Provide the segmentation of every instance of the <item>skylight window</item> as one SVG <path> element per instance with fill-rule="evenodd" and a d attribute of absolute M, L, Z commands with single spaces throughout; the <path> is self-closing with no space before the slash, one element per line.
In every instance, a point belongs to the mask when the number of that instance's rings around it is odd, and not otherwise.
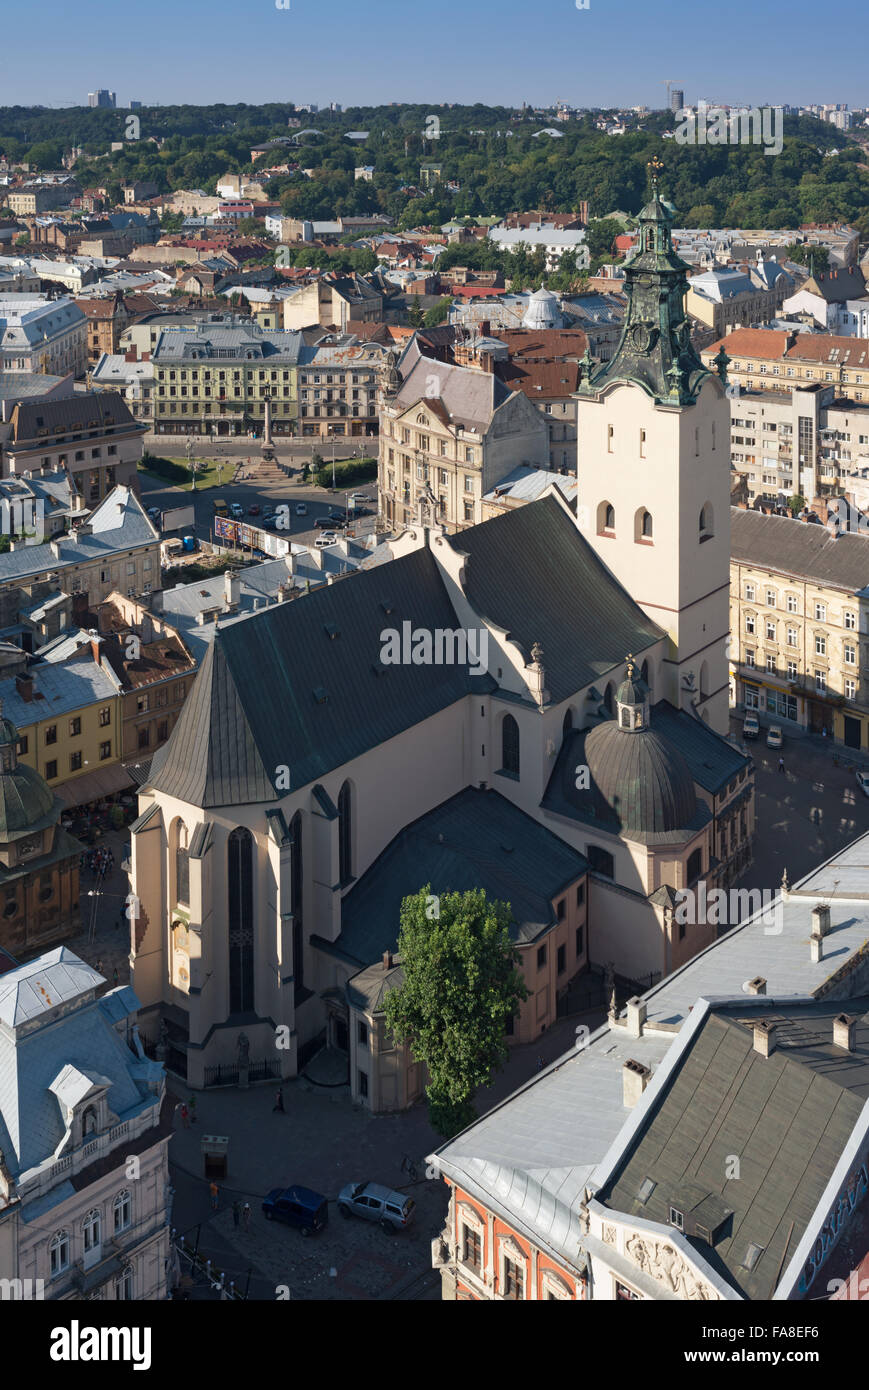
<path fill-rule="evenodd" d="M 638 1199 L 642 1204 L 646 1204 L 657 1186 L 656 1182 L 647 1176 L 640 1186 L 638 1193 Z"/>
<path fill-rule="evenodd" d="M 750 1243 L 747 1250 L 745 1257 L 742 1263 L 742 1267 L 751 1272 L 756 1266 L 765 1248 L 755 1243 Z"/>

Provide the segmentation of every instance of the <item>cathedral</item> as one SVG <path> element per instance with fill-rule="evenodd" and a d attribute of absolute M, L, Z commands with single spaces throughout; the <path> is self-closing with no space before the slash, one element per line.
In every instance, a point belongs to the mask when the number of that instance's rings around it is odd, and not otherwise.
<path fill-rule="evenodd" d="M 672 251 L 672 210 L 653 183 L 651 199 L 640 215 L 639 248 L 626 268 L 627 316 L 613 359 L 599 366 L 587 357 L 577 397 L 579 493 L 575 511 L 555 488 L 539 500 L 450 536 L 440 526 L 421 486 L 415 522 L 390 541 L 391 559 L 248 617 L 222 619 L 172 735 L 154 759 L 132 831 L 132 969 L 143 1038 L 162 1044 L 168 1065 L 191 1085 L 295 1076 L 324 1039 L 347 1054 L 353 1097 L 373 1110 L 401 1109 L 422 1094 L 420 1069 L 383 1029 L 383 999 L 402 979 L 397 943 L 401 899 L 425 887 L 431 895 L 478 886 L 513 907 L 513 936 L 529 995 L 506 1029 L 513 1042 L 529 1042 L 554 1022 L 571 981 L 594 965 L 644 987 L 682 965 L 716 938 L 717 926 L 676 920 L 676 893 L 700 885 L 727 886 L 747 864 L 754 812 L 752 762 L 728 742 L 729 418 L 723 354 L 715 372 L 704 369 L 691 344 L 685 309 L 686 267 Z M 402 634 L 401 659 L 383 659 L 386 634 Z"/>

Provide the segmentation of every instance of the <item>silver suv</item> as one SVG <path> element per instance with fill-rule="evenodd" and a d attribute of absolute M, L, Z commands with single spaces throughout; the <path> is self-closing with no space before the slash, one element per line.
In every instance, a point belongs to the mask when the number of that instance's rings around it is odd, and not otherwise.
<path fill-rule="evenodd" d="M 371 1221 L 378 1221 L 384 1229 L 395 1228 L 404 1229 L 412 1222 L 415 1202 L 403 1193 L 372 1183 L 361 1182 L 348 1184 L 340 1192 L 337 1200 L 338 1210 L 343 1218 L 348 1219 L 352 1214 Z"/>

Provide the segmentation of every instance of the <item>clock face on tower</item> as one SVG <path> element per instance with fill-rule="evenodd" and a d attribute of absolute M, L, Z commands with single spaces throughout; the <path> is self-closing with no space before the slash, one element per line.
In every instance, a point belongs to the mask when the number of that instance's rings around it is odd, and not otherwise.
<path fill-rule="evenodd" d="M 676 337 L 680 348 L 684 349 L 689 345 L 690 339 L 690 330 L 689 326 L 686 322 L 682 322 L 679 326 L 676 332 Z"/>
<path fill-rule="evenodd" d="M 632 328 L 632 343 L 635 349 L 640 352 L 648 352 L 651 345 L 652 337 L 650 329 L 646 324 L 638 323 Z"/>

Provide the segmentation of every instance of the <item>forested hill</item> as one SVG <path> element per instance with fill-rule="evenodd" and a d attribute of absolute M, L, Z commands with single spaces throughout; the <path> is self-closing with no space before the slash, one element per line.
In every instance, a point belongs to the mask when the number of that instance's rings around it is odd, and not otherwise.
<path fill-rule="evenodd" d="M 659 111 L 634 121 L 625 136 L 607 136 L 596 129 L 591 117 L 557 124 L 561 139 L 534 133 L 556 125 L 550 116 L 534 117 L 497 107 L 378 106 L 341 112 L 297 113 L 290 103 L 259 106 L 164 106 L 139 110 L 140 136 L 109 156 L 109 143 L 124 139 L 130 113 L 124 110 L 0 108 L 0 153 L 43 169 L 59 167 L 63 153 L 75 144 L 85 152 L 74 170 L 83 185 L 105 184 L 115 191 L 126 179 L 150 179 L 163 191 L 192 186 L 210 191 L 225 172 L 252 172 L 251 147 L 272 138 L 294 136 L 286 121 L 294 116 L 319 133 L 302 135 L 299 148 L 278 149 L 258 159 L 257 165 L 298 164 L 300 170 L 270 179 L 268 192 L 289 214 L 316 218 L 384 212 L 408 226 L 467 216 L 501 216 L 514 209 L 574 210 L 587 198 L 594 218 L 616 209 L 636 214 L 646 196 L 648 159 L 663 159 L 662 185 L 685 226 L 793 227 L 806 222 L 848 221 L 869 237 L 869 173 L 862 148 L 831 127 L 810 118 L 786 118 L 784 150 L 775 157 L 759 146 L 686 146 L 660 137 L 672 118 Z M 441 183 L 420 192 L 420 164 L 426 160 L 441 165 Z M 374 181 L 354 180 L 354 165 L 373 165 Z M 349 140 L 347 131 L 369 131 L 366 141 Z M 447 190 L 446 181 L 458 182 L 458 190 Z"/>

